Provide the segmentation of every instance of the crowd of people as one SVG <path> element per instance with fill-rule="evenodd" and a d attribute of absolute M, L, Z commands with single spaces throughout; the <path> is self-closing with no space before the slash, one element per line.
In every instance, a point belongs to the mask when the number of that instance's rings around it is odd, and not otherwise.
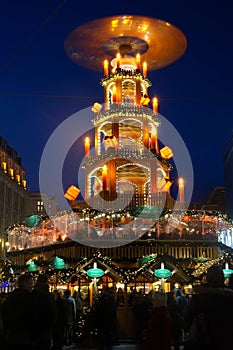
<path fill-rule="evenodd" d="M 50 293 L 47 275 L 39 275 L 35 284 L 31 274 L 25 273 L 18 278 L 18 287 L 3 297 L 0 304 L 0 341 L 2 350 L 11 350 L 21 348 L 25 350 L 62 350 L 64 346 L 75 344 L 78 348 L 84 348 L 95 347 L 99 350 L 111 350 L 113 345 L 119 345 L 118 330 L 117 308 L 125 303 L 123 290 L 119 290 L 116 295 L 112 289 L 105 289 L 97 295 L 91 308 L 85 300 L 81 298 L 78 292 L 74 292 L 72 296 L 70 290 L 55 290 Z M 218 265 L 214 265 L 207 271 L 205 283 L 195 286 L 193 296 L 186 296 L 180 288 L 174 288 L 169 294 L 161 290 L 144 295 L 142 291 L 131 290 L 126 305 L 131 308 L 134 319 L 136 348 L 142 350 L 150 350 L 154 349 L 163 350 L 180 350 L 225 349 L 229 348 L 229 340 L 233 326 L 233 274 L 226 286 L 223 271 Z M 81 338 L 85 335 L 88 343 L 81 343 L 86 340 Z M 94 343 L 90 344 L 90 339 L 94 339 Z"/>
<path fill-rule="evenodd" d="M 70 291 L 66 290 L 63 295 L 58 291 L 51 293 L 49 290 L 48 278 L 44 275 L 39 275 L 36 283 L 33 287 L 33 278 L 31 274 L 28 273 L 20 275 L 18 279 L 18 287 L 12 292 L 5 296 L 4 300 L 2 300 L 0 309 L 2 326 L 1 337 L 1 344 L 4 344 L 4 350 L 11 350 L 21 348 L 25 350 L 48 350 L 52 348 L 54 350 L 61 350 L 64 344 L 70 345 L 72 340 L 71 336 L 74 323 L 77 317 L 77 307 L 74 298 L 70 296 Z"/>

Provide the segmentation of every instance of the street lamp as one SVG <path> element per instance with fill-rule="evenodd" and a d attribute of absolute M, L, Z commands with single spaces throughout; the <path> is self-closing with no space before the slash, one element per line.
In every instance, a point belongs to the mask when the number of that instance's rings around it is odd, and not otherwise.
<path fill-rule="evenodd" d="M 162 261 L 161 266 L 161 268 L 154 271 L 154 275 L 161 280 L 161 288 L 163 292 L 164 290 L 164 285 L 165 279 L 169 278 L 172 274 L 173 273 L 169 270 L 164 268 L 164 264 Z"/>
<path fill-rule="evenodd" d="M 96 296 L 97 292 L 97 279 L 103 276 L 105 272 L 102 269 L 98 268 L 97 269 L 97 264 L 95 261 L 94 264 L 93 268 L 89 269 L 87 272 L 88 277 L 92 279 L 94 286 L 94 293 Z M 90 293 L 90 306 L 92 306 L 92 290 Z"/>

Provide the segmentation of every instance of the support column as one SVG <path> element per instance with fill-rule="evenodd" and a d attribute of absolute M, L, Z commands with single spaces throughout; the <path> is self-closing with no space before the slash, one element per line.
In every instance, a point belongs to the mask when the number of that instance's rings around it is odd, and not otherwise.
<path fill-rule="evenodd" d="M 104 104 L 104 109 L 107 110 L 109 105 L 108 97 L 107 90 L 107 86 L 104 86 L 104 102 L 105 106 Z"/>
<path fill-rule="evenodd" d="M 111 159 L 108 163 L 108 179 L 109 189 L 110 193 L 116 193 L 116 159 Z"/>
<path fill-rule="evenodd" d="M 139 106 L 140 106 L 141 96 L 141 82 L 139 77 L 137 77 L 136 80 L 136 105 Z"/>
<path fill-rule="evenodd" d="M 149 138 L 148 125 L 148 121 L 144 116 L 143 118 L 143 143 L 145 147 L 149 149 Z"/>
<path fill-rule="evenodd" d="M 122 101 L 122 80 L 121 76 L 118 76 L 116 79 L 116 101 L 117 103 L 121 103 Z"/>
<path fill-rule="evenodd" d="M 151 172 L 150 178 L 151 186 L 151 194 L 154 195 L 157 193 L 157 161 L 156 159 L 152 159 L 151 162 L 150 166 Z"/>

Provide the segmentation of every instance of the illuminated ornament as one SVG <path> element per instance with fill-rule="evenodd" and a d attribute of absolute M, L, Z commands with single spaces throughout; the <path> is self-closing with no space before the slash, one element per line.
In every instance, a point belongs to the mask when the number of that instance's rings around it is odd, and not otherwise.
<path fill-rule="evenodd" d="M 40 216 L 36 215 L 33 215 L 29 217 L 25 220 L 25 226 L 30 228 L 38 226 L 42 221 L 42 218 Z"/>
<path fill-rule="evenodd" d="M 38 270 L 38 265 L 35 264 L 34 261 L 31 261 L 30 264 L 29 263 L 27 270 L 28 268 L 28 272 L 37 272 Z"/>
<path fill-rule="evenodd" d="M 173 184 L 173 180 L 172 180 L 167 177 L 165 177 L 161 179 L 157 184 L 157 188 L 162 191 L 168 191 L 172 184 Z"/>
<path fill-rule="evenodd" d="M 94 113 L 99 113 L 101 111 L 102 107 L 102 105 L 97 102 L 95 102 L 91 109 Z"/>
<path fill-rule="evenodd" d="M 173 157 L 173 151 L 168 146 L 164 146 L 166 147 L 163 147 L 160 151 L 161 156 L 166 159 L 169 159 Z"/>
<path fill-rule="evenodd" d="M 164 177 L 157 183 L 157 188 L 160 190 L 162 190 L 165 185 L 166 185 L 166 181 Z"/>
<path fill-rule="evenodd" d="M 117 137 L 110 135 L 112 136 L 105 136 L 104 139 L 104 147 L 106 151 L 107 149 L 112 147 L 114 148 L 118 146 L 118 142 L 116 138 Z"/>
<path fill-rule="evenodd" d="M 64 195 L 65 198 L 69 200 L 75 200 L 81 191 L 76 187 L 77 186 L 71 185 L 67 190 Z"/>
<path fill-rule="evenodd" d="M 59 269 L 65 269 L 66 267 L 66 263 L 65 265 L 64 259 L 57 257 L 55 257 L 52 263 L 53 268 L 58 270 Z"/>
<path fill-rule="evenodd" d="M 146 95 L 144 95 L 141 99 L 140 101 L 141 105 L 145 106 L 149 106 L 148 105 L 150 102 L 150 98 Z"/>

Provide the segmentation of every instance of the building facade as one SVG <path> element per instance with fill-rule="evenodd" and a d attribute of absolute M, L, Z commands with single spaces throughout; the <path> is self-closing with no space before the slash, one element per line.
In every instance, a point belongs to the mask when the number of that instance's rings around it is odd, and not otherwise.
<path fill-rule="evenodd" d="M 20 222 L 24 219 L 25 211 L 25 203 L 29 198 L 29 194 L 27 191 L 27 185 L 25 177 L 25 171 L 22 167 L 22 160 L 14 149 L 10 147 L 6 140 L 2 137 L 0 137 L 0 214 L 0 231 L 1 245 L 0 254 L 2 255 L 5 249 L 5 231 L 7 227 L 15 223 Z"/>
<path fill-rule="evenodd" d="M 40 192 L 29 192 L 27 189 L 27 182 L 25 178 L 25 171 L 22 167 L 22 158 L 18 156 L 17 152 L 13 149 L 3 137 L 0 137 L 0 243 L 0 258 L 4 258 L 5 254 L 7 240 L 6 233 L 7 228 L 23 222 L 31 215 L 36 215 L 45 216 L 54 215 L 58 210 L 57 202 L 54 198 L 46 194 L 42 195 L 44 199 L 48 199 L 49 203 L 49 212 L 45 212 L 44 204 L 42 200 Z"/>
<path fill-rule="evenodd" d="M 223 159 L 224 173 L 224 177 L 226 196 L 226 211 L 228 216 L 232 219 L 233 219 L 233 132 L 223 152 Z"/>

